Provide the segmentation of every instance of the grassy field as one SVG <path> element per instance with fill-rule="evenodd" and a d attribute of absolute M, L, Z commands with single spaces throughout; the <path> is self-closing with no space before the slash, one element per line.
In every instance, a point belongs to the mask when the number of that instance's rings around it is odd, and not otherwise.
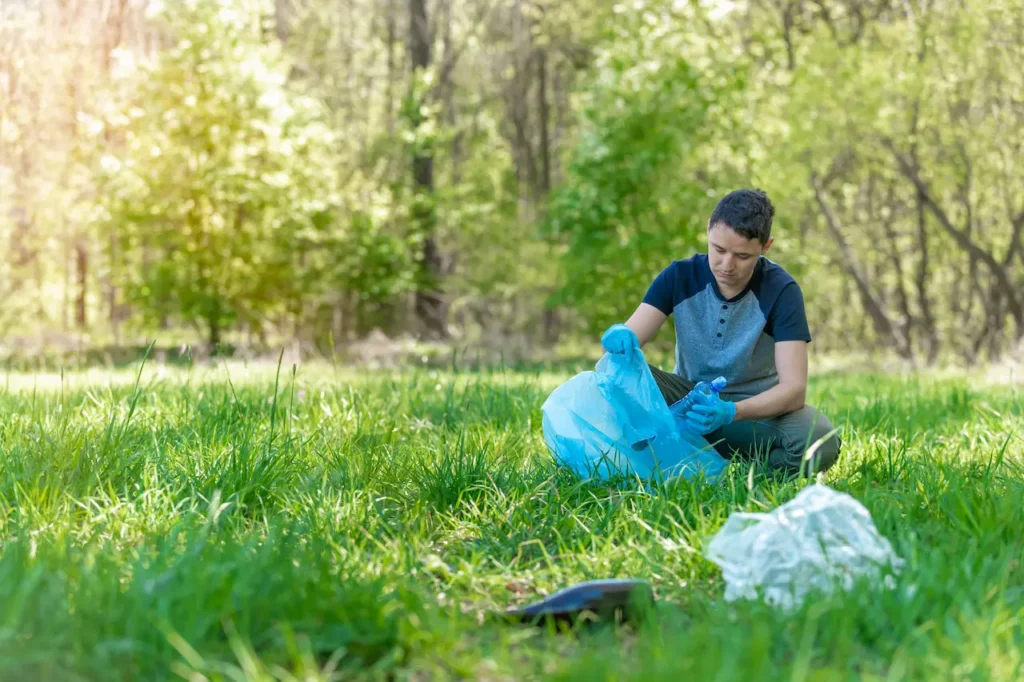
<path fill-rule="evenodd" d="M 844 428 L 845 453 L 823 482 L 859 498 L 906 564 L 895 588 L 815 598 L 789 615 L 757 602 L 724 603 L 720 573 L 702 554 L 703 545 L 734 510 L 768 510 L 793 497 L 805 483 L 777 481 L 737 465 L 718 486 L 669 485 L 651 492 L 578 483 L 552 465 L 543 446 L 539 409 L 548 392 L 569 374 L 431 372 L 355 374 L 324 365 L 291 368 L 227 366 L 190 370 L 150 366 L 128 370 L 41 376 L 8 374 L 3 381 L 0 475 L 0 680 L 318 680 L 322 679 L 651 680 L 1009 679 L 1024 676 L 1024 408 L 1012 387 L 972 386 L 963 380 L 839 375 L 814 377 L 809 398 Z M 492 622 L 487 614 L 589 578 L 646 577 L 656 586 L 659 609 L 640 627 L 603 627 L 562 634 Z"/>

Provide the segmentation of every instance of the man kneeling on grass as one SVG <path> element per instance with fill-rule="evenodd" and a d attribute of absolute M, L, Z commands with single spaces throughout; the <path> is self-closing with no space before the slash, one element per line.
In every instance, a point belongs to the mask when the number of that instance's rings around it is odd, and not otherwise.
<path fill-rule="evenodd" d="M 758 458 L 772 469 L 789 474 L 811 474 L 828 470 L 838 459 L 841 443 L 828 419 L 805 401 L 810 336 L 802 294 L 797 282 L 780 266 L 764 257 L 772 244 L 771 227 L 775 210 L 764 191 L 743 189 L 732 192 L 720 201 L 707 223 L 708 253 L 672 262 L 655 278 L 639 306 L 626 323 L 613 328 L 601 339 L 604 349 L 615 354 L 649 341 L 670 315 L 675 315 L 676 367 L 674 374 L 650 367 L 657 383 L 669 406 L 684 397 L 699 382 L 724 376 L 728 382 L 720 397 L 695 406 L 685 417 L 691 430 L 702 433 L 723 457 Z M 813 444 L 828 435 L 808 459 L 805 455 Z"/>

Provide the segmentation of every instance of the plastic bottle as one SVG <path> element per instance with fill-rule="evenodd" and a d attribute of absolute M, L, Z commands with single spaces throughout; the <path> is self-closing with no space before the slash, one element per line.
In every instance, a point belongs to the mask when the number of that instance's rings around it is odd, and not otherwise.
<path fill-rule="evenodd" d="M 719 377 L 710 382 L 702 381 L 697 383 L 693 389 L 685 396 L 670 407 L 673 413 L 678 417 L 684 416 L 690 409 L 695 401 L 698 394 L 710 395 L 714 394 L 717 395 L 725 387 L 727 380 L 723 377 Z"/>
<path fill-rule="evenodd" d="M 720 376 L 710 382 L 702 381 L 697 383 L 693 389 L 685 396 L 680 400 L 673 404 L 670 409 L 676 418 L 677 422 L 681 422 L 680 430 L 697 434 L 685 428 L 685 423 L 684 418 L 696 401 L 699 395 L 718 395 L 728 382 L 725 378 Z"/>
<path fill-rule="evenodd" d="M 717 395 L 726 386 L 727 382 L 726 378 L 719 376 L 711 382 L 699 382 L 694 390 L 701 389 L 702 393 L 709 394 L 713 393 Z"/>

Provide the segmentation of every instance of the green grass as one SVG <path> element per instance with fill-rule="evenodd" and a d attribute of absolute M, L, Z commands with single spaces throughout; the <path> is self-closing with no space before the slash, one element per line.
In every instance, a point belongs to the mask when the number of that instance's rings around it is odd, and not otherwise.
<path fill-rule="evenodd" d="M 200 370 L 147 366 L 143 370 L 38 376 L 9 374 L 0 403 L 0 680 L 312 680 L 317 679 L 650 680 L 1008 679 L 1024 675 L 1024 454 L 1022 404 L 1011 387 L 972 386 L 964 380 L 833 375 L 814 378 L 809 398 L 844 429 L 845 452 L 824 482 L 861 500 L 906 564 L 894 591 L 859 587 L 850 593 L 816 597 L 788 615 L 756 602 L 725 603 L 718 569 L 702 557 L 703 543 L 737 510 L 768 510 L 793 497 L 806 482 L 781 482 L 736 465 L 718 486 L 673 483 L 654 491 L 577 483 L 545 456 L 539 409 L 548 392 L 569 375 L 412 370 L 399 374 L 350 374 L 323 364 L 292 370 L 235 366 Z M 656 587 L 659 609 L 639 628 L 605 627 L 562 633 L 493 623 L 485 615 L 585 579 L 631 576 L 647 577 Z"/>

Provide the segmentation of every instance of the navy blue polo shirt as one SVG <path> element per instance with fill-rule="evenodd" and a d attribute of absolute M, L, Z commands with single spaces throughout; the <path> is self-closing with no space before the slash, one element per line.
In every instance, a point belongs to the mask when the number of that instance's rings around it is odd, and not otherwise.
<path fill-rule="evenodd" d="M 674 319 L 676 335 L 676 373 L 694 383 L 724 375 L 729 383 L 723 393 L 749 397 L 763 392 L 778 384 L 774 353 L 775 343 L 785 341 L 811 341 L 801 289 L 796 282 L 782 267 L 763 256 L 759 258 L 750 281 L 742 292 L 729 300 L 723 296 L 711 271 L 706 254 L 697 254 L 688 259 L 674 261 L 655 278 L 643 300 Z"/>

